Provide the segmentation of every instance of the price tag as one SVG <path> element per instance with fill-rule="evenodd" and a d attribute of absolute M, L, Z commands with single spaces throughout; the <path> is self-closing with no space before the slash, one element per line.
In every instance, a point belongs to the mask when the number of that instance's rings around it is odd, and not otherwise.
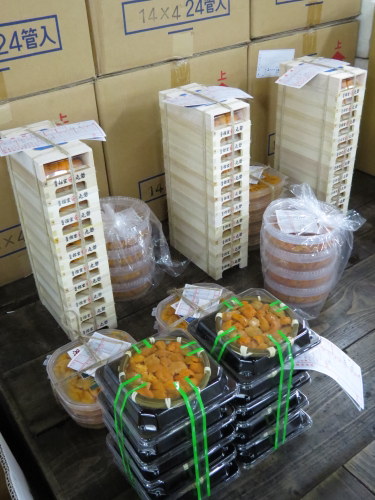
<path fill-rule="evenodd" d="M 295 369 L 304 370 L 315 370 L 329 376 L 337 382 L 348 395 L 359 410 L 363 410 L 364 406 L 363 383 L 361 369 L 355 362 L 333 343 L 322 337 L 319 345 L 303 354 L 299 356 L 295 359 Z"/>

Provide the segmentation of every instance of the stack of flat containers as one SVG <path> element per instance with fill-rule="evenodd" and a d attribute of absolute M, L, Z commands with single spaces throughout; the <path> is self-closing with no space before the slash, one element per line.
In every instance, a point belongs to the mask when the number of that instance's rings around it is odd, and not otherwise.
<path fill-rule="evenodd" d="M 175 89 L 166 90 L 159 93 L 163 138 L 164 162 L 166 181 L 170 243 L 214 279 L 221 279 L 223 271 L 237 265 L 242 268 L 247 266 L 249 183 L 250 133 L 249 104 L 231 97 L 225 101 L 193 107 L 185 107 L 166 102 L 166 99 L 177 97 L 185 92 L 204 92 L 205 87 L 197 84 L 191 84 Z"/>
<path fill-rule="evenodd" d="M 353 173 L 365 88 L 367 72 L 363 69 L 347 66 L 338 67 L 339 61 L 306 56 L 280 65 L 280 75 L 302 63 L 316 64 L 322 67 L 322 71 L 301 88 L 295 88 L 284 85 L 278 85 L 275 157 L 275 167 L 298 183 L 306 182 L 313 188 L 319 200 L 327 202 L 337 207 L 345 213 L 348 205 Z"/>
<path fill-rule="evenodd" d="M 239 476 L 234 441 L 236 436 L 234 424 L 236 415 L 233 407 L 230 403 L 237 391 L 236 384 L 187 331 L 176 330 L 163 337 L 150 337 L 133 345 L 120 361 L 112 362 L 96 370 L 95 378 L 101 389 L 98 399 L 102 407 L 104 422 L 108 429 L 107 443 L 115 462 L 142 499 L 150 499 L 165 496 L 169 498 L 204 498 Z"/>
<path fill-rule="evenodd" d="M 285 442 L 290 440 L 309 428 L 313 421 L 303 409 L 308 405 L 308 400 L 299 388 L 310 380 L 309 373 L 302 371 L 294 372 L 294 358 L 319 343 L 319 337 L 290 309 L 273 295 L 262 289 L 250 289 L 223 302 L 218 310 L 190 325 L 189 330 L 203 347 L 221 364 L 227 373 L 237 381 L 239 393 L 232 402 L 236 410 L 236 436 L 237 459 L 242 468 L 251 468 L 270 454 Z"/>
<path fill-rule="evenodd" d="M 73 141 L 60 146 L 52 146 L 19 152 L 7 157 L 8 167 L 28 252 L 40 300 L 54 317 L 61 327 L 72 340 L 81 335 L 85 335 L 104 327 L 116 327 L 117 323 L 112 291 L 101 216 L 94 162 L 91 148 L 79 141 Z M 20 135 L 33 130 L 37 131 L 52 126 L 51 122 L 41 122 L 27 127 L 2 131 L 2 137 L 11 137 Z"/>

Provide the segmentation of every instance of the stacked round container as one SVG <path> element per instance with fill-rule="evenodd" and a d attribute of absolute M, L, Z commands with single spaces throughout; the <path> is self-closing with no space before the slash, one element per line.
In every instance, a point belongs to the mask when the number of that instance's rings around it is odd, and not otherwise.
<path fill-rule="evenodd" d="M 164 337 L 148 338 L 132 346 L 120 361 L 110 363 L 97 371 L 96 378 L 102 390 L 99 399 L 105 416 L 104 420 L 109 432 L 107 442 L 115 462 L 128 479 L 141 498 L 148 499 L 163 496 L 171 498 L 201 498 L 237 477 L 239 473 L 235 459 L 236 453 L 234 445 L 235 433 L 234 425 L 235 413 L 230 403 L 237 391 L 235 381 L 224 372 L 187 332 L 177 330 Z M 189 382 L 195 385 L 194 390 Z"/>
<path fill-rule="evenodd" d="M 188 325 L 192 318 L 182 317 L 176 314 L 173 304 L 177 304 L 180 300 L 184 300 L 183 295 L 184 289 L 177 291 L 164 299 L 157 305 L 155 313 L 156 321 L 155 327 L 157 328 L 159 334 L 165 334 L 178 328 L 187 331 Z M 230 296 L 231 292 L 217 284 L 213 283 L 198 283 L 191 286 L 209 289 L 222 290 L 220 300 L 224 300 L 225 296 Z M 206 314 L 211 310 L 216 308 L 216 306 L 208 305 L 206 307 L 196 308 L 195 312 L 199 311 L 199 315 Z M 190 307 L 190 303 L 186 302 Z"/>
<path fill-rule="evenodd" d="M 338 253 L 338 229 L 334 227 L 325 227 L 323 232 L 319 234 L 309 233 L 291 233 L 283 232 L 278 224 L 277 211 L 289 214 L 293 219 L 293 212 L 290 208 L 289 200 L 285 199 L 269 206 L 264 214 L 262 230 L 261 256 L 265 287 L 275 295 L 292 307 L 300 308 L 309 316 L 313 317 L 321 308 L 337 278 L 337 271 L 340 260 Z"/>
<path fill-rule="evenodd" d="M 308 405 L 308 400 L 298 389 L 310 380 L 308 372 L 293 372 L 293 359 L 318 343 L 319 339 L 296 314 L 264 289 L 250 289 L 223 302 L 217 311 L 208 315 L 189 326 L 189 330 L 201 344 L 223 367 L 238 383 L 239 393 L 232 403 L 236 410 L 236 444 L 238 461 L 243 468 L 250 468 L 274 451 L 278 446 L 291 439 L 310 427 L 312 422 L 310 418 L 302 409 Z"/>
<path fill-rule="evenodd" d="M 83 372 L 77 371 L 67 367 L 71 360 L 69 352 L 82 346 L 82 340 L 76 340 L 65 345 L 56 350 L 48 359 L 47 368 L 47 372 L 51 383 L 52 389 L 57 399 L 66 411 L 80 426 L 90 428 L 101 428 L 104 426 L 101 408 L 97 400 L 100 390 L 93 376 L 89 376 Z M 98 333 L 116 341 L 120 340 L 126 343 L 122 352 L 131 344 L 135 341 L 128 333 L 120 330 L 103 330 Z"/>
<path fill-rule="evenodd" d="M 140 200 L 126 197 L 107 197 L 100 200 L 109 263 L 114 299 L 119 300 L 130 300 L 140 297 L 149 290 L 153 283 L 155 265 L 150 217 L 150 210 L 146 204 Z"/>
<path fill-rule="evenodd" d="M 260 242 L 260 233 L 262 222 L 263 214 L 268 205 L 274 200 L 280 196 L 286 183 L 286 176 L 271 167 L 264 168 L 261 179 L 257 182 L 257 178 L 252 176 L 250 166 L 250 179 L 257 183 L 250 183 L 249 228 L 249 246 L 252 247 L 259 246 Z"/>

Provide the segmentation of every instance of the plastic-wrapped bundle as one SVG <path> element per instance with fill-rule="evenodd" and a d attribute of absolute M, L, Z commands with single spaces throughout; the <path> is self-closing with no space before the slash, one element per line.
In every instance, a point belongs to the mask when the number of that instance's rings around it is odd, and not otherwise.
<path fill-rule="evenodd" d="M 159 283 L 161 272 L 165 271 L 174 276 L 178 275 L 185 268 L 186 262 L 173 262 L 170 255 L 168 244 L 163 233 L 160 222 L 149 208 L 146 203 L 138 199 L 127 197 L 107 197 L 101 199 L 101 209 L 113 291 L 114 296 L 116 300 L 129 300 L 137 298 L 143 295 L 152 287 Z"/>
<path fill-rule="evenodd" d="M 306 318 L 316 317 L 321 310 L 327 297 L 340 278 L 350 256 L 353 244 L 353 232 L 364 223 L 364 219 L 355 211 L 351 211 L 344 215 L 336 208 L 326 203 L 318 201 L 309 185 L 292 185 L 291 190 L 295 197 L 276 200 L 269 205 L 264 214 L 261 232 L 261 254 L 265 288 L 289 305 L 299 309 Z"/>

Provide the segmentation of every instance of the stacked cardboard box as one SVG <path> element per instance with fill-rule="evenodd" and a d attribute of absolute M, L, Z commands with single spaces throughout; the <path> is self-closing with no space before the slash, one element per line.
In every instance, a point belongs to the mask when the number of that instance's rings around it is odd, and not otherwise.
<path fill-rule="evenodd" d="M 56 147 L 39 148 L 13 154 L 7 157 L 9 171 L 35 280 L 40 299 L 69 337 L 73 339 L 80 335 L 86 335 L 106 326 L 116 327 L 116 319 L 100 207 L 92 150 L 79 140 Z M 22 127 L 2 132 L 2 137 L 16 137 L 26 133 L 29 129 L 37 131 L 52 126 L 48 121 L 29 126 L 27 130 Z"/>

